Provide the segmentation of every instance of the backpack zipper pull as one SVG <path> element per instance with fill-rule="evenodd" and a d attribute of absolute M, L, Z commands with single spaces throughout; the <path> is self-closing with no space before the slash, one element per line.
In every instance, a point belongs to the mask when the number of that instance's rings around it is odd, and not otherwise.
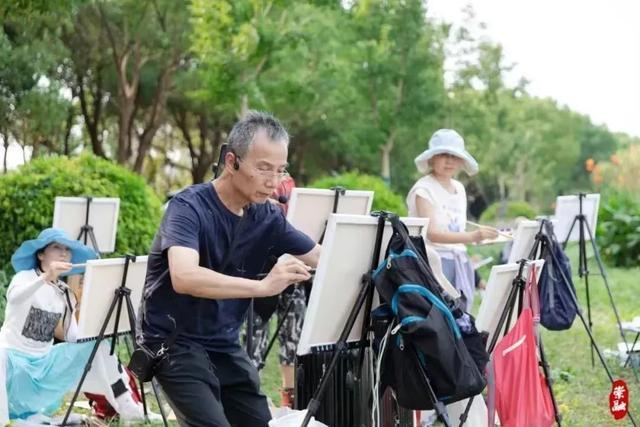
<path fill-rule="evenodd" d="M 402 325 L 403 324 L 399 323 L 391 330 L 391 334 L 394 335 L 399 331 Z"/>

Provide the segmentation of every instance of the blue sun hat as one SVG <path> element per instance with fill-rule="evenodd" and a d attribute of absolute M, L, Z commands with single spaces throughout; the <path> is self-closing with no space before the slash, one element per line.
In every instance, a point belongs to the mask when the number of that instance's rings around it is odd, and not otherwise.
<path fill-rule="evenodd" d="M 464 163 L 463 168 L 469 176 L 474 175 L 478 172 L 478 163 L 469 153 L 465 148 L 465 142 L 461 135 L 455 131 L 450 129 L 440 129 L 431 136 L 428 145 L 428 149 L 415 158 L 414 162 L 421 173 L 427 173 L 429 169 L 428 161 L 436 155 L 446 153 L 451 154 L 463 160 Z"/>
<path fill-rule="evenodd" d="M 52 243 L 58 243 L 68 247 L 71 251 L 71 264 L 80 264 L 84 263 L 88 260 L 97 258 L 98 254 L 94 250 L 77 240 L 71 240 L 64 230 L 57 228 L 47 228 L 41 232 L 36 239 L 24 241 L 12 256 L 11 261 L 13 267 L 16 272 L 33 269 L 37 267 L 36 252 Z M 85 268 L 78 267 L 63 275 L 81 274 Z"/>

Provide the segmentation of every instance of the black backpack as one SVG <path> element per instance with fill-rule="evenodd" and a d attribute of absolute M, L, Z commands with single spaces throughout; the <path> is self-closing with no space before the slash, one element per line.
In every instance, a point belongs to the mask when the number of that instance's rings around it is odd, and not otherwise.
<path fill-rule="evenodd" d="M 478 394 L 485 388 L 485 382 L 481 373 L 489 357 L 484 348 L 485 342 L 478 333 L 470 316 L 466 315 L 467 327 L 465 332 L 479 357 L 476 361 L 470 354 L 456 318 L 465 315 L 455 304 L 444 296 L 424 255 L 409 235 L 405 225 L 396 217 L 391 217 L 393 232 L 387 252 L 387 257 L 373 273 L 373 281 L 383 303 L 372 315 L 375 324 L 386 316 L 392 325 L 387 328 L 382 363 L 384 367 L 380 389 L 383 393 L 388 385 L 395 391 L 398 402 L 402 407 L 410 409 L 433 409 L 433 402 L 428 392 L 428 381 L 438 401 L 447 404 Z"/>
<path fill-rule="evenodd" d="M 544 232 L 541 242 L 539 258 L 545 261 L 539 278 L 540 312 L 540 323 L 549 330 L 565 330 L 570 328 L 577 314 L 577 308 L 573 300 L 572 292 L 575 296 L 575 289 L 572 279 L 570 262 L 556 238 L 551 222 L 545 221 L 543 226 Z"/>

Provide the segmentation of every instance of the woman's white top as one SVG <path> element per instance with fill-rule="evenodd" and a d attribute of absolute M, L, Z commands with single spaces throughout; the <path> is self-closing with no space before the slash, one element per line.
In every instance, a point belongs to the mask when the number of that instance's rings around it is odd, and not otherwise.
<path fill-rule="evenodd" d="M 406 200 L 409 216 L 414 217 L 418 217 L 416 202 L 417 197 L 422 197 L 434 207 L 434 216 L 430 218 L 429 227 L 434 227 L 435 230 L 453 232 L 464 232 L 466 227 L 467 213 L 467 205 L 466 192 L 464 186 L 458 180 L 451 179 L 454 189 L 453 193 L 444 188 L 432 175 L 426 175 L 417 181 L 409 192 Z M 447 244 L 428 242 L 431 246 L 439 250 L 454 250 L 466 252 L 466 246 L 463 244 Z"/>
<path fill-rule="evenodd" d="M 7 348 L 17 350 L 32 355 L 43 355 L 50 351 L 53 343 L 55 328 L 63 317 L 68 330 L 71 323 L 75 324 L 75 318 L 70 312 L 64 291 L 57 286 L 47 283 L 33 270 L 26 270 L 18 273 L 13 277 L 6 293 L 7 302 L 4 322 L 0 331 L 0 348 Z M 69 292 L 71 304 L 75 305 L 73 294 Z"/>

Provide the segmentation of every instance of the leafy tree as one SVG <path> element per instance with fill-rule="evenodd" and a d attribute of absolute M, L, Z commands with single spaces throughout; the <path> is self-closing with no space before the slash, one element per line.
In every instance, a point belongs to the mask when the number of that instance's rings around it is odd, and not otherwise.
<path fill-rule="evenodd" d="M 351 129 L 343 135 L 346 143 L 357 144 L 361 155 L 360 161 L 370 162 L 375 158 L 379 159 L 379 167 L 367 166 L 366 170 L 379 172 L 385 181 L 390 182 L 392 160 L 401 166 L 396 171 L 406 171 L 411 159 L 392 156 L 396 147 L 402 145 L 414 156 L 420 149 L 424 149 L 424 142 L 440 121 L 438 116 L 444 99 L 443 64 L 444 57 L 439 32 L 431 28 L 426 20 L 423 2 L 416 0 L 394 2 L 380 1 L 359 1 L 353 6 L 352 15 L 354 29 L 354 66 L 352 83 L 357 91 L 359 99 L 353 105 Z"/>
<path fill-rule="evenodd" d="M 180 64 L 185 58 L 186 40 L 185 29 L 188 16 L 185 2 L 172 0 L 158 1 L 133 1 L 123 0 L 117 3 L 98 3 L 97 8 L 106 36 L 116 75 L 117 87 L 114 96 L 118 112 L 118 136 L 115 156 L 118 163 L 125 164 L 129 162 L 133 154 L 134 146 L 137 147 L 132 166 L 133 170 L 138 172 L 142 171 L 144 159 L 151 147 L 153 138 L 163 122 L 167 98 L 172 86 L 174 76 Z"/>

